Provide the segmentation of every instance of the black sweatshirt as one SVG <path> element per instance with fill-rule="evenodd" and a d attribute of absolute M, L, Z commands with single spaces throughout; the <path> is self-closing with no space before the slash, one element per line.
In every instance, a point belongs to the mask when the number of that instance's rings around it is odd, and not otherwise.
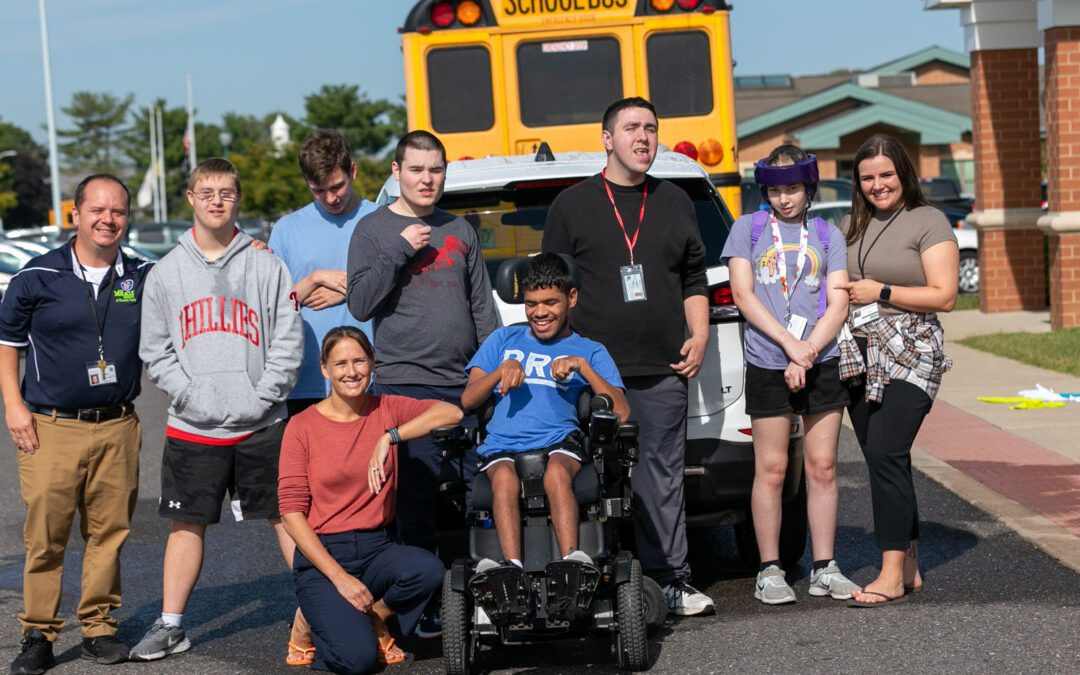
<path fill-rule="evenodd" d="M 638 227 L 643 185 L 648 187 L 644 219 L 634 250 L 634 263 L 642 266 L 647 300 L 627 303 L 623 298 L 621 267 L 630 264 L 629 249 L 604 187 L 604 180 L 599 173 L 563 191 L 549 208 L 542 243 L 542 251 L 569 254 L 575 259 L 582 273 L 578 304 L 571 312 L 572 328 L 585 337 L 601 342 L 610 351 L 623 377 L 673 374 L 669 364 L 681 362 L 680 350 L 687 337 L 683 300 L 707 292 L 704 253 L 692 202 L 681 187 L 649 176 L 641 186 L 623 187 L 608 182 L 631 241 Z"/>

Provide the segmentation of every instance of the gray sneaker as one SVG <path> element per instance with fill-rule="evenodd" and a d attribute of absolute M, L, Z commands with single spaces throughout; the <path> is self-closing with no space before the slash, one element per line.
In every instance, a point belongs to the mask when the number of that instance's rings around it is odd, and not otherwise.
<path fill-rule="evenodd" d="M 183 652 L 189 649 L 191 644 L 182 628 L 166 625 L 159 617 L 151 626 L 140 641 L 132 649 L 129 656 L 130 661 L 151 661 L 161 659 L 169 655 Z"/>
<path fill-rule="evenodd" d="M 834 599 L 843 600 L 851 598 L 854 591 L 859 590 L 859 586 L 852 582 L 843 575 L 835 561 L 830 561 L 827 567 L 812 573 L 808 592 L 811 596 L 820 597 L 830 596 Z"/>
<path fill-rule="evenodd" d="M 796 602 L 796 595 L 785 579 L 785 572 L 778 565 L 771 565 L 757 574 L 754 594 L 755 598 L 766 604 L 773 605 L 784 604 Z"/>

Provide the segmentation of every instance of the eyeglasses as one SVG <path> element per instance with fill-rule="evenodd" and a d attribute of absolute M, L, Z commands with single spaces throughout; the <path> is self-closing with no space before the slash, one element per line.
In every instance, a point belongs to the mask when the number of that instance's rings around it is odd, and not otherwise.
<path fill-rule="evenodd" d="M 207 189 L 192 192 L 193 196 L 199 200 L 205 202 L 212 200 L 216 193 L 222 201 L 229 202 L 234 202 L 238 200 L 239 194 L 236 190 L 228 189 L 223 189 L 216 192 L 211 189 Z"/>

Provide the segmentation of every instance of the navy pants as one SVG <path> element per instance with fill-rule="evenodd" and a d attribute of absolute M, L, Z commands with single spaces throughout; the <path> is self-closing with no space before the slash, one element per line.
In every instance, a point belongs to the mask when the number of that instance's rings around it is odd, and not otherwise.
<path fill-rule="evenodd" d="M 396 499 L 396 524 L 398 541 L 406 545 L 420 547 L 433 553 L 437 551 L 438 489 L 444 465 L 439 448 L 429 436 L 399 444 L 398 449 L 398 485 Z M 439 400 L 459 405 L 464 386 L 448 387 L 421 385 L 374 384 L 369 392 L 376 395 L 396 395 L 419 399 Z M 464 475 L 467 486 L 471 486 L 477 463 L 476 451 L 473 447 L 466 454 L 464 460 Z M 469 416 L 460 423 L 467 427 L 476 425 L 475 417 Z M 458 476 L 459 467 L 454 461 L 453 476 Z"/>
<path fill-rule="evenodd" d="M 376 600 L 381 599 L 396 613 L 403 634 L 411 633 L 423 609 L 442 583 L 444 568 L 434 555 L 422 549 L 393 543 L 386 528 L 374 531 L 358 531 L 318 536 L 327 551 L 344 569 L 362 582 Z M 338 673 L 368 673 L 377 666 L 378 644 L 368 615 L 359 611 L 342 596 L 328 578 L 311 564 L 298 548 L 294 560 L 294 582 L 300 608 L 311 627 L 317 656 L 311 668 Z"/>

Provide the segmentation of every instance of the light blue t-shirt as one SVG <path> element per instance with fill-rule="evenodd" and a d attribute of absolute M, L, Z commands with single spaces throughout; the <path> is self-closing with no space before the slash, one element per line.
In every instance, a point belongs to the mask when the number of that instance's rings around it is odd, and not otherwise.
<path fill-rule="evenodd" d="M 752 252 L 752 216 L 748 214 L 739 218 L 732 227 L 721 255 L 721 261 L 725 263 L 731 258 L 741 258 L 751 261 L 755 295 L 782 325 L 786 322 L 788 307 L 780 281 L 780 264 L 787 265 L 786 277 L 789 284 L 794 282 L 801 235 L 801 225 L 778 222 L 784 254 L 782 263 L 777 256 L 770 225 L 765 225 Z M 819 294 L 826 292 L 825 277 L 831 272 L 847 270 L 847 247 L 842 233 L 833 224 L 828 226 L 829 240 L 827 261 L 815 227 L 812 222 L 808 228 L 807 254 L 802 273 L 794 287 L 790 301 L 791 312 L 809 319 L 802 339 L 808 337 L 818 320 Z M 784 370 L 790 360 L 780 345 L 748 323 L 745 341 L 746 361 L 760 368 Z M 839 351 L 834 339 L 819 354 L 817 363 L 839 356 Z"/>
<path fill-rule="evenodd" d="M 525 373 L 525 381 L 506 396 L 495 393 L 496 403 L 492 419 L 487 426 L 487 436 L 477 452 L 482 457 L 498 452 L 521 452 L 544 448 L 561 441 L 578 428 L 577 403 L 581 390 L 590 386 L 578 372 L 562 382 L 551 377 L 550 363 L 561 356 L 579 356 L 585 359 L 600 377 L 613 386 L 623 388 L 623 384 L 614 361 L 603 345 L 574 333 L 564 338 L 547 341 L 539 341 L 527 326 L 509 326 L 497 330 L 488 337 L 465 368 L 468 373 L 474 366 L 488 373 L 493 372 L 504 361 L 512 358 L 521 362 Z"/>
<path fill-rule="evenodd" d="M 377 207 L 371 202 L 361 199 L 359 206 L 350 214 L 336 216 L 328 214 L 315 202 L 283 217 L 273 227 L 268 244 L 274 253 L 284 261 L 294 281 L 297 282 L 318 269 L 346 271 L 349 244 L 358 221 Z M 302 306 L 300 311 L 304 330 L 304 354 L 298 381 L 288 398 L 324 398 L 328 393 L 328 385 L 321 373 L 319 355 L 323 338 L 330 329 L 343 325 L 358 327 L 370 338 L 374 336 L 370 322 L 359 322 L 350 313 L 346 302 L 318 311 Z"/>

